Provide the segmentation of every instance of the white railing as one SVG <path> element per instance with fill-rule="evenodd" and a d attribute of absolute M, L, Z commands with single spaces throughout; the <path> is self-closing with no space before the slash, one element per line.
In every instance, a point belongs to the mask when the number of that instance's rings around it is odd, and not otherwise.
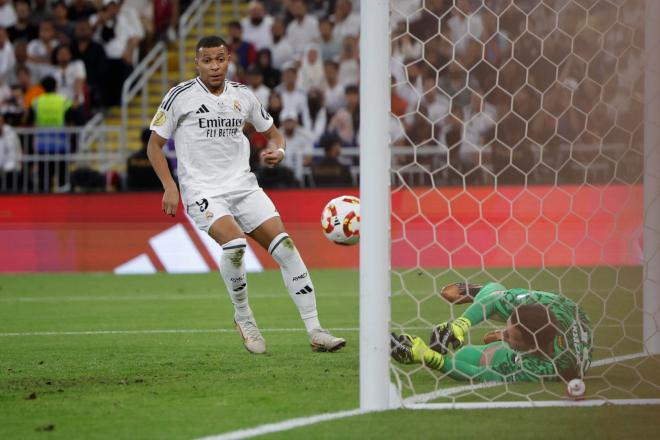
<path fill-rule="evenodd" d="M 129 77 L 124 81 L 122 89 L 121 110 L 121 129 L 120 150 L 125 154 L 128 143 L 127 135 L 128 131 L 129 108 L 134 98 L 139 94 L 141 95 L 141 111 L 140 115 L 141 119 L 146 121 L 150 120 L 153 115 L 153 110 L 149 105 L 149 89 L 150 81 L 156 71 L 160 69 L 161 73 L 161 87 L 160 96 L 164 96 L 169 87 L 168 80 L 168 59 L 167 48 L 163 42 L 158 42 L 144 58 L 135 68 Z"/>
<path fill-rule="evenodd" d="M 180 18 L 178 25 L 178 40 L 179 62 L 179 77 L 180 81 L 186 80 L 186 64 L 191 61 L 186 57 L 186 45 L 189 37 L 195 32 L 194 36 L 198 39 L 204 37 L 204 17 L 208 15 L 209 9 L 211 5 L 215 5 L 214 12 L 214 29 L 219 31 L 221 22 L 220 11 L 220 0 L 194 0 Z M 234 10 L 238 10 L 237 2 L 234 2 Z"/>
<path fill-rule="evenodd" d="M 18 127 L 14 129 L 19 138 L 22 153 L 17 169 L 9 173 L 0 173 L 0 191 L 20 193 L 65 192 L 75 190 L 72 184 L 72 175 L 85 176 L 92 176 L 103 180 L 108 172 L 124 165 L 126 157 L 120 149 L 111 147 L 110 138 L 119 139 L 120 127 L 99 124 L 97 115 L 86 126 L 76 127 L 28 128 Z M 94 190 L 102 191 L 106 189 L 105 181 Z"/>

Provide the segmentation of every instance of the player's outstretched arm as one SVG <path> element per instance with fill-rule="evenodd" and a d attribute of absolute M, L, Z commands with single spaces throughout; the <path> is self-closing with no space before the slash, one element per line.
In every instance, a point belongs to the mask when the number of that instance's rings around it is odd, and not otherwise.
<path fill-rule="evenodd" d="M 496 283 L 489 283 L 479 289 L 479 293 L 474 298 L 473 302 L 460 317 L 454 320 L 441 323 L 432 330 L 429 341 L 430 348 L 442 354 L 446 354 L 451 346 L 452 350 L 457 350 L 464 346 L 466 336 L 472 326 L 476 325 L 496 314 L 496 305 L 503 300 L 503 295 L 506 289 L 503 285 Z"/>
<path fill-rule="evenodd" d="M 273 167 L 280 163 L 284 158 L 286 145 L 285 138 L 273 123 L 269 129 L 262 133 L 268 138 L 268 145 L 261 153 L 261 158 L 268 167 Z"/>
<path fill-rule="evenodd" d="M 176 213 L 179 200 L 179 193 L 175 182 L 170 172 L 166 158 L 162 150 L 163 147 L 168 141 L 153 131 L 152 131 L 147 148 L 147 155 L 154 170 L 163 185 L 164 191 L 162 202 L 162 208 L 165 213 L 173 217 Z"/>

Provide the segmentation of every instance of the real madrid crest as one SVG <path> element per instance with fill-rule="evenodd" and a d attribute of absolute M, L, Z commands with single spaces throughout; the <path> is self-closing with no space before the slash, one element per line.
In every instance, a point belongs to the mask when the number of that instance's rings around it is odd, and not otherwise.
<path fill-rule="evenodd" d="M 239 101 L 238 100 L 234 100 L 233 105 L 235 111 L 240 112 L 241 112 L 241 106 Z"/>
<path fill-rule="evenodd" d="M 206 211 L 205 213 L 205 217 L 209 220 L 213 218 L 214 214 L 210 211 Z"/>

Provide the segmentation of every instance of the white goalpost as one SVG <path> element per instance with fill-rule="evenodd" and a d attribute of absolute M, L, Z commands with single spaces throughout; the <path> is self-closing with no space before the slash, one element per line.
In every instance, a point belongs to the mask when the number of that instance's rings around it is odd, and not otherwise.
<path fill-rule="evenodd" d="M 660 404 L 660 245 L 660 2 L 653 0 L 451 0 L 362 0 L 360 48 L 360 411 L 374 411 L 400 407 L 415 409 L 445 409 Z M 564 399 L 565 385 L 457 382 L 422 365 L 404 366 L 390 362 L 389 331 L 414 333 L 426 340 L 434 324 L 459 316 L 465 307 L 450 304 L 440 296 L 441 287 L 455 281 L 481 283 L 496 281 L 514 287 L 552 291 L 566 295 L 587 311 L 593 323 L 594 357 L 586 377 L 587 397 L 582 403 Z M 470 331 L 473 344 L 494 324 L 487 322 Z"/>
<path fill-rule="evenodd" d="M 389 0 L 361 0 L 361 28 L 360 49 L 361 59 L 360 82 L 360 94 L 362 105 L 360 109 L 360 186 L 361 208 L 360 265 L 360 409 L 365 410 L 380 410 L 389 408 L 389 331 L 390 309 L 390 224 L 389 220 L 390 204 L 390 154 L 388 130 L 390 102 L 389 87 Z"/>

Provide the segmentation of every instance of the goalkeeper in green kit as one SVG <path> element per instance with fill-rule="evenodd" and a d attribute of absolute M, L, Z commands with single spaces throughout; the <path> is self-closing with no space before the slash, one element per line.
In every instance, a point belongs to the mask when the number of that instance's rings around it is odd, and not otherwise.
<path fill-rule="evenodd" d="M 393 333 L 391 339 L 391 355 L 396 361 L 406 364 L 423 364 L 430 368 L 441 371 L 456 380 L 517 382 L 582 378 L 590 365 L 592 352 L 592 331 L 590 322 L 585 312 L 576 304 L 566 297 L 552 293 L 522 289 L 507 289 L 499 283 L 489 283 L 484 286 L 456 283 L 443 288 L 441 295 L 454 304 L 472 303 L 459 318 L 439 325 L 433 329 L 428 347 L 421 338 L 405 334 L 397 335 Z M 466 335 L 471 327 L 487 319 L 506 321 L 506 328 L 488 333 L 484 338 L 484 345 L 464 345 Z M 448 354 L 449 345 L 456 351 L 453 356 Z"/>

